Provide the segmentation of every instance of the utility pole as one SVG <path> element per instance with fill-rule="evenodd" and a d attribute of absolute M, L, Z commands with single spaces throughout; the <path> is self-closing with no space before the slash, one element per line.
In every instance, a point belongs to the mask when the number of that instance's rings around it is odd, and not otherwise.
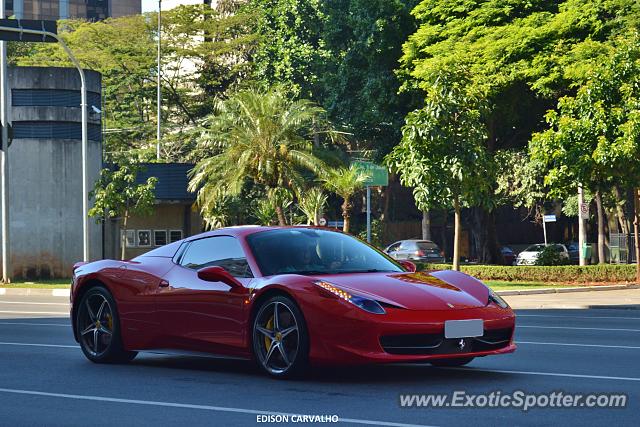
<path fill-rule="evenodd" d="M 162 71 L 161 64 L 161 36 L 162 32 L 161 9 L 162 0 L 158 0 L 158 31 L 157 38 L 158 36 L 157 49 L 157 139 L 156 154 L 157 160 L 160 160 L 161 154 L 161 84 Z"/>
<path fill-rule="evenodd" d="M 2 128 L 1 140 L 2 148 L 0 152 L 0 184 L 2 193 L 0 202 L 2 229 L 2 282 L 9 283 L 11 279 L 10 251 L 10 234 L 9 213 L 8 156 L 8 96 L 6 41 L 0 41 L 0 116 Z M 0 0 L 0 19 L 5 19 L 5 0 Z"/>

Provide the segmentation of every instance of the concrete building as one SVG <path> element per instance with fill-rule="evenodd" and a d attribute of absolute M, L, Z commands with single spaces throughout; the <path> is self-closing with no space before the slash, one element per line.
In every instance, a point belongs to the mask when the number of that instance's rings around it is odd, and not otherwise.
<path fill-rule="evenodd" d="M 152 176 L 158 179 L 155 189 L 156 204 L 153 213 L 148 216 L 133 216 L 129 218 L 126 231 L 121 229 L 120 220 L 110 221 L 107 225 L 105 231 L 105 258 L 119 259 L 121 255 L 121 233 L 125 233 L 126 239 L 125 258 L 129 259 L 155 248 L 201 232 L 203 228 L 203 221 L 198 211 L 194 209 L 195 195 L 187 190 L 188 182 L 188 173 L 194 166 L 190 164 L 162 163 L 145 164 L 143 169 L 136 178 L 137 183 L 143 183 Z"/>
<path fill-rule="evenodd" d="M 53 20 L 75 18 L 80 18 L 93 21 L 105 19 L 109 17 L 115 17 L 132 15 L 141 13 L 141 0 L 6 0 L 6 16 L 10 17 L 13 16 L 18 19 L 32 19 Z"/>
<path fill-rule="evenodd" d="M 80 105 L 80 80 L 76 68 L 32 67 L 10 67 L 8 71 L 9 101 L 9 118 L 12 125 L 12 141 L 8 150 L 9 164 L 10 254 L 13 278 L 41 278 L 70 277 L 72 263 L 82 260 L 83 250 L 82 227 L 81 116 Z M 102 165 L 101 120 L 99 115 L 89 114 L 88 169 L 91 186 L 98 177 Z M 88 105 L 101 106 L 101 74 L 87 70 Z M 90 258 L 97 259 L 102 256 L 102 228 L 91 219 L 90 224 Z"/>

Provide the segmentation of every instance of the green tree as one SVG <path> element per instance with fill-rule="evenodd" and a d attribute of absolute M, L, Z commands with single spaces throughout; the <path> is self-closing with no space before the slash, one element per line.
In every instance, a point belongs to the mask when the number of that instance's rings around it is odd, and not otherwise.
<path fill-rule="evenodd" d="M 639 135 L 640 99 L 640 38 L 633 36 L 622 40 L 608 60 L 602 62 L 578 90 L 575 96 L 561 98 L 556 109 L 547 113 L 549 129 L 533 136 L 530 145 L 531 158 L 542 163 L 548 168 L 545 178 L 552 196 L 563 197 L 576 192 L 579 183 L 592 192 L 596 201 L 598 226 L 598 254 L 600 263 L 605 263 L 605 216 L 603 202 L 603 193 L 611 189 L 613 185 L 622 182 L 637 184 L 639 167 L 640 141 Z"/>
<path fill-rule="evenodd" d="M 248 7 L 255 12 L 256 18 L 253 30 L 258 37 L 258 44 L 252 55 L 253 79 L 265 89 L 277 85 L 284 87 L 292 94 L 303 98 L 314 99 L 322 67 L 322 63 L 326 56 L 322 34 L 323 23 L 325 18 L 320 7 L 320 0 L 249 0 Z"/>
<path fill-rule="evenodd" d="M 113 168 L 107 168 L 103 169 L 91 195 L 95 200 L 95 204 L 89 211 L 89 216 L 95 217 L 104 221 L 109 218 L 121 218 L 121 259 L 125 259 L 126 239 L 125 231 L 130 215 L 148 215 L 152 213 L 155 200 L 154 190 L 158 178 L 150 177 L 144 184 L 136 184 L 137 173 L 142 169 L 140 165 L 123 160 Z"/>
<path fill-rule="evenodd" d="M 251 91 L 242 91 L 219 103 L 215 114 L 208 117 L 205 124 L 205 131 L 199 142 L 199 155 L 201 159 L 192 171 L 190 189 L 198 192 L 198 202 L 203 209 L 222 196 L 239 194 L 249 180 L 265 188 L 268 196 L 274 198 L 281 190 L 289 190 L 294 193 L 303 188 L 307 177 L 306 173 L 321 173 L 325 168 L 325 164 L 316 154 L 318 148 L 314 147 L 313 134 L 319 132 L 331 138 L 336 135 L 324 118 L 324 110 L 307 100 L 291 101 L 283 91 L 275 89 L 267 92 Z M 282 203 L 275 203 L 279 223 L 284 226 L 286 222 Z"/>
<path fill-rule="evenodd" d="M 413 188 L 414 198 L 419 209 L 424 211 L 436 207 L 453 207 L 455 214 L 454 262 L 453 268 L 459 270 L 459 254 L 461 230 L 461 210 L 463 206 L 477 206 L 485 202 L 490 189 L 491 175 L 489 171 L 489 163 L 484 145 L 486 134 L 481 117 L 482 102 L 478 95 L 468 91 L 467 81 L 464 74 L 457 72 L 442 74 L 429 89 L 424 107 L 409 114 L 403 129 L 403 139 L 386 158 L 387 164 L 398 173 L 403 184 Z"/>
<path fill-rule="evenodd" d="M 352 165 L 349 167 L 341 167 L 333 169 L 329 169 L 321 179 L 324 183 L 325 188 L 342 198 L 343 202 L 341 207 L 343 220 L 343 232 L 348 233 L 350 229 L 351 202 L 354 195 L 364 187 L 367 181 L 368 176 L 362 173 L 361 170 Z"/>

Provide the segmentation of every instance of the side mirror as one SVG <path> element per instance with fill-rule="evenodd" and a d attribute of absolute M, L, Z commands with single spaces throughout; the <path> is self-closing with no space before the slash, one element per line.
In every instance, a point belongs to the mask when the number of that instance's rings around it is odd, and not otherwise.
<path fill-rule="evenodd" d="M 239 288 L 243 287 L 241 283 L 235 278 L 226 270 L 222 267 L 218 266 L 211 266 L 200 269 L 197 273 L 199 279 L 210 282 L 222 282 L 234 288 Z"/>
<path fill-rule="evenodd" d="M 413 262 L 407 260 L 403 260 L 398 262 L 409 272 L 415 272 L 417 271 L 417 267 L 416 266 Z"/>

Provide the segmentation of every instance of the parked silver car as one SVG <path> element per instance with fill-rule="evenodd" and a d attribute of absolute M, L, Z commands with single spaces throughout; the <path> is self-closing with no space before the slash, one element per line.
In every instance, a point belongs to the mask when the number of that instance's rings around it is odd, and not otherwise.
<path fill-rule="evenodd" d="M 546 246 L 550 246 L 558 252 L 561 258 L 566 258 L 564 259 L 569 260 L 569 252 L 566 246 L 562 244 L 535 244 L 528 247 L 523 251 L 519 253 L 516 259 L 516 265 L 534 265 L 540 253 L 544 250 Z"/>
<path fill-rule="evenodd" d="M 404 240 L 393 243 L 383 251 L 396 260 L 407 260 L 432 263 L 444 263 L 445 259 L 444 254 L 438 246 L 438 245 L 431 241 L 427 240 Z"/>

